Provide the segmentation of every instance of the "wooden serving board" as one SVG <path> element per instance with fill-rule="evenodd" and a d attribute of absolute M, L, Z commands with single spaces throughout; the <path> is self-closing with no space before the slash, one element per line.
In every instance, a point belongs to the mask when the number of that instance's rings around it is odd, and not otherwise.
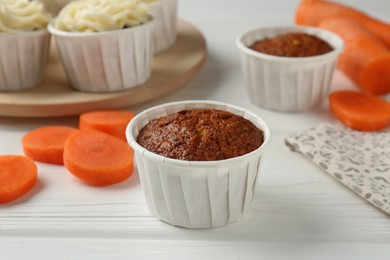
<path fill-rule="evenodd" d="M 161 96 L 177 89 L 193 78 L 202 67 L 207 57 L 207 51 L 205 39 L 201 33 L 190 23 L 179 19 L 178 30 L 178 37 L 176 43 L 169 49 L 159 54 L 155 55 L 153 63 L 152 74 L 151 78 L 144 84 L 134 88 L 124 91 L 109 93 L 92 93 L 82 92 L 72 89 L 68 82 L 54 44 L 52 44 L 50 56 L 47 69 L 42 83 L 38 86 L 27 90 L 16 92 L 0 92 L 0 116 L 29 117 L 49 117 L 71 115 L 79 114 L 87 111 L 101 109 L 114 109 L 138 104 Z"/>

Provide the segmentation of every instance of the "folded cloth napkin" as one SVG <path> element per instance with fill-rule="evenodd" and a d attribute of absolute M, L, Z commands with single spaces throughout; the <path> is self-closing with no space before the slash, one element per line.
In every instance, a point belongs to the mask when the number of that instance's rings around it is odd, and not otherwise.
<path fill-rule="evenodd" d="M 390 130 L 379 132 L 361 132 L 352 130 L 338 124 L 330 124 L 326 123 L 290 137 L 286 139 L 286 144 L 294 151 L 300 152 L 302 154 L 340 182 L 373 205 L 390 215 Z"/>

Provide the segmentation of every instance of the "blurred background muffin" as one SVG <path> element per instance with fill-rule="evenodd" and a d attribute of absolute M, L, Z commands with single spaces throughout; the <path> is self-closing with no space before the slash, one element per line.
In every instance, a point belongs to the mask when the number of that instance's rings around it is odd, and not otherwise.
<path fill-rule="evenodd" d="M 332 32 L 313 27 L 303 26 L 264 26 L 247 31 L 239 35 L 236 42 L 241 56 L 241 63 L 248 94 L 252 103 L 262 108 L 282 112 L 299 112 L 311 110 L 317 108 L 327 97 L 338 57 L 344 46 L 342 39 Z M 324 52 L 314 45 L 325 45 L 329 45 Z"/>
<path fill-rule="evenodd" d="M 50 35 L 46 28 L 52 17 L 49 13 L 45 11 L 43 4 L 37 1 L 21 0 L 9 0 L 0 2 L 0 91 L 14 91 L 32 87 L 38 84 L 42 79 L 47 63 L 50 40 Z"/>
<path fill-rule="evenodd" d="M 109 92 L 122 90 L 134 87 L 144 83 L 149 79 L 151 72 L 153 48 L 152 43 L 152 36 L 154 25 L 154 21 L 151 16 L 147 5 L 136 1 L 122 0 L 78 0 L 70 3 L 64 7 L 49 26 L 49 30 L 54 36 L 68 78 L 73 88 L 83 91 L 92 92 Z"/>

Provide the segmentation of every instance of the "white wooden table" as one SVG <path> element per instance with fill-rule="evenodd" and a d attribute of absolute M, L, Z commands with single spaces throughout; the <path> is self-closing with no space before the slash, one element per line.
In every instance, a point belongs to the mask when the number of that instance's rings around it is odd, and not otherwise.
<path fill-rule="evenodd" d="M 208 0 L 180 0 L 179 15 L 193 23 L 204 33 L 208 43 L 209 57 L 204 68 L 194 80 L 183 88 L 162 98 L 129 109 L 136 112 L 161 103 L 189 99 L 211 99 L 239 105 L 256 113 L 268 122 L 273 132 L 273 139 L 264 157 L 262 171 L 252 207 L 242 220 L 226 227 L 208 230 L 190 230 L 173 227 L 154 218 L 148 211 L 136 170 L 132 178 L 118 185 L 100 188 L 87 186 L 77 180 L 62 167 L 39 163 L 39 180 L 33 191 L 18 201 L 0 207 L 0 259 L 390 259 L 390 220 L 388 216 L 371 206 L 329 176 L 299 154 L 290 152 L 284 144 L 285 137 L 321 123 L 333 121 L 326 104 L 312 112 L 293 114 L 276 113 L 258 108 L 249 103 L 241 74 L 239 57 L 234 38 L 241 32 L 253 27 L 264 25 L 291 24 L 298 0 L 244 0 L 240 1 Z M 38 127 L 56 124 L 77 126 L 77 117 L 38 119 L 4 118 L 0 119 L 0 154 L 22 154 L 20 139 L 28 131 Z M 390 0 L 339 0 L 353 5 L 384 20 L 390 21 Z M 336 73 L 332 86 L 333 89 L 356 88 L 340 73 Z"/>

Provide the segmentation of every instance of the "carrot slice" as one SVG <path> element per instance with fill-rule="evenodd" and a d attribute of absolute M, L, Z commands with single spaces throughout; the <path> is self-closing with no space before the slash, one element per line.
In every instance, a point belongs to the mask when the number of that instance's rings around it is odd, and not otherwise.
<path fill-rule="evenodd" d="M 125 131 L 128 124 L 135 115 L 134 113 L 128 111 L 122 110 L 103 110 L 99 111 L 94 111 L 85 113 L 80 115 L 79 124 L 79 129 L 94 129 L 102 131 L 122 139 L 126 141 Z"/>
<path fill-rule="evenodd" d="M 330 94 L 329 101 L 330 109 L 334 116 L 352 129 L 363 131 L 377 131 L 386 128 L 390 123 L 390 104 L 385 100 L 375 96 L 355 91 L 338 91 Z"/>
<path fill-rule="evenodd" d="M 33 188 L 36 182 L 37 176 L 37 167 L 31 159 L 24 156 L 10 155 L 4 155 L 0 157 L 0 204 L 7 203 L 16 200 L 24 195 Z"/>
<path fill-rule="evenodd" d="M 113 184 L 121 182 L 131 176 L 133 169 L 133 150 L 129 147 L 127 143 L 120 139 L 100 131 L 89 129 L 76 131 L 66 142 L 64 152 L 64 163 L 66 168 L 74 175 L 84 181 L 92 185 L 101 186 Z"/>
<path fill-rule="evenodd" d="M 25 155 L 36 161 L 54 164 L 58 164 L 63 165 L 63 155 L 64 145 L 66 140 L 69 136 L 78 130 L 75 128 L 63 126 L 48 126 L 50 127 L 45 127 L 34 130 L 28 133 L 22 138 L 22 142 L 23 148 Z"/>
<path fill-rule="evenodd" d="M 302 0 L 297 9 L 295 19 L 297 24 L 309 25 L 313 26 L 317 26 L 320 21 L 326 18 L 334 17 L 338 17 L 351 18 L 357 21 L 369 30 L 388 48 L 390 48 L 390 24 L 383 22 L 368 15 L 360 11 L 346 5 L 329 1 L 317 0 Z"/>
<path fill-rule="evenodd" d="M 390 93 L 390 51 L 365 28 L 356 21 L 349 18 L 338 17 L 336 18 L 330 18 L 322 20 L 318 25 L 318 27 L 332 31 L 339 35 L 345 41 L 345 47 L 343 53 L 339 56 L 338 66 L 349 78 L 366 91 L 372 94 L 380 95 Z"/>

